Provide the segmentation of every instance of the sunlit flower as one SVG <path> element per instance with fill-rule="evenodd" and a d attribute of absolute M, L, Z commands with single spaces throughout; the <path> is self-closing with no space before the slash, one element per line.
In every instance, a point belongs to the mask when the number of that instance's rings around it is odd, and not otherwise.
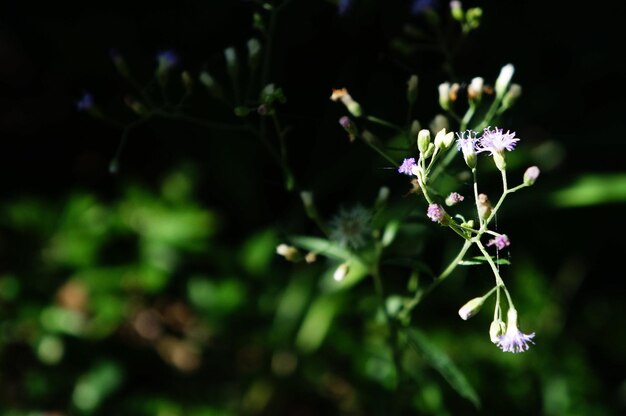
<path fill-rule="evenodd" d="M 436 222 L 443 223 L 445 219 L 446 215 L 446 213 L 444 209 L 439 204 L 435 204 L 433 203 L 428 206 L 427 212 L 427 216 L 434 222 Z"/>
<path fill-rule="evenodd" d="M 501 234 L 490 240 L 487 244 L 487 246 L 490 246 L 495 245 L 497 249 L 497 250 L 501 250 L 506 247 L 510 245 L 510 242 L 508 236 L 504 234 Z"/>
<path fill-rule="evenodd" d="M 414 158 L 405 158 L 402 164 L 398 169 L 398 172 L 404 174 L 409 175 L 413 175 L 413 167 L 417 167 L 416 162 Z"/>
<path fill-rule="evenodd" d="M 511 307 L 508 312 L 507 318 L 506 332 L 502 335 L 499 336 L 496 345 L 505 352 L 509 352 L 516 353 L 523 352 L 529 349 L 529 343 L 535 344 L 532 340 L 536 333 L 525 334 L 520 331 L 517 325 L 517 310 Z"/>
<path fill-rule="evenodd" d="M 445 200 L 446 205 L 448 206 L 452 206 L 464 200 L 463 196 L 456 192 L 451 192 Z"/>
<path fill-rule="evenodd" d="M 492 131 L 490 127 L 486 127 L 476 146 L 477 154 L 485 151 L 489 151 L 491 155 L 495 153 L 502 154 L 505 150 L 510 151 L 514 150 L 516 144 L 520 139 L 515 137 L 515 132 L 511 133 L 510 130 L 503 134 L 503 129 L 495 127 Z"/>
<path fill-rule="evenodd" d="M 476 165 L 476 148 L 478 140 L 477 133 L 471 130 L 467 130 L 463 132 L 456 133 L 457 137 L 457 146 L 458 150 L 462 151 L 466 163 L 472 170 Z"/>

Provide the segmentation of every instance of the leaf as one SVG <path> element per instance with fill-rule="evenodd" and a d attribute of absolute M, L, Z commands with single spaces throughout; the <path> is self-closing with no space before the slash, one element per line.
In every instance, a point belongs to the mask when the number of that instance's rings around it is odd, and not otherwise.
<path fill-rule="evenodd" d="M 474 265 L 478 265 L 482 264 L 486 262 L 486 257 L 482 256 L 477 256 L 458 262 L 459 265 L 469 266 Z M 511 265 L 510 261 L 504 258 L 500 258 L 492 257 L 490 258 L 495 262 L 493 263 L 504 265 Z"/>
<path fill-rule="evenodd" d="M 464 375 L 456 366 L 447 355 L 431 342 L 422 332 L 416 329 L 407 329 L 406 333 L 408 337 L 409 344 L 435 369 L 441 374 L 455 391 L 471 402 L 478 408 L 480 407 L 480 400 L 476 392 Z"/>
<path fill-rule="evenodd" d="M 303 249 L 311 251 L 329 257 L 345 261 L 354 259 L 354 255 L 348 250 L 341 247 L 337 244 L 326 239 L 316 237 L 304 236 L 293 236 L 288 239 L 292 242 L 291 243 Z"/>
<path fill-rule="evenodd" d="M 586 174 L 577 178 L 575 182 L 552 193 L 549 200 L 552 205 L 559 208 L 566 208 L 599 205 L 613 203 L 621 203 L 626 202 L 626 174 Z"/>

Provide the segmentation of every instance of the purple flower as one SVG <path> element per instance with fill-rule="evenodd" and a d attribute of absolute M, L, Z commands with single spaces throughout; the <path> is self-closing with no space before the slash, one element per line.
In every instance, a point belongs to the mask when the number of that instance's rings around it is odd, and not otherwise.
<path fill-rule="evenodd" d="M 441 205 L 437 204 L 430 204 L 428 207 L 427 211 L 427 215 L 433 222 L 437 222 L 442 223 L 444 219 L 446 214 L 444 210 Z"/>
<path fill-rule="evenodd" d="M 445 201 L 446 205 L 451 206 L 456 204 L 464 200 L 463 196 L 456 192 L 451 192 L 448 196 Z"/>
<path fill-rule="evenodd" d="M 515 146 L 519 139 L 515 137 L 515 132 L 511 133 L 508 130 L 505 134 L 502 129 L 498 129 L 496 126 L 492 132 L 491 127 L 486 127 L 476 146 L 477 153 L 489 151 L 491 155 L 495 153 L 503 154 L 504 150 L 511 151 L 515 148 Z"/>
<path fill-rule="evenodd" d="M 78 111 L 87 111 L 93 108 L 94 104 L 93 100 L 93 96 L 89 93 L 85 92 L 81 98 L 76 102 L 76 106 Z"/>
<path fill-rule="evenodd" d="M 340 16 L 347 14 L 352 7 L 353 3 L 353 0 L 339 0 L 337 12 Z"/>
<path fill-rule="evenodd" d="M 413 0 L 411 7 L 411 15 L 418 15 L 430 10 L 434 9 L 438 4 L 438 0 Z"/>
<path fill-rule="evenodd" d="M 476 137 L 477 133 L 471 130 L 467 130 L 460 133 L 456 133 L 457 137 L 457 146 L 458 150 L 462 151 L 466 163 L 469 167 L 473 169 L 476 165 L 476 147 L 478 138 Z"/>
<path fill-rule="evenodd" d="M 488 246 L 496 245 L 497 250 L 501 250 L 506 247 L 510 245 L 510 242 L 506 234 L 502 234 L 497 236 L 493 239 L 488 242 L 487 245 Z"/>
<path fill-rule="evenodd" d="M 166 51 L 158 52 L 157 57 L 158 67 L 160 71 L 166 71 L 172 68 L 178 64 L 179 59 L 177 54 L 172 50 L 164 50 Z"/>
<path fill-rule="evenodd" d="M 346 129 L 350 128 L 352 123 L 349 117 L 347 116 L 342 116 L 339 120 L 339 124 L 345 129 Z"/>
<path fill-rule="evenodd" d="M 404 174 L 409 175 L 413 175 L 412 168 L 416 166 L 417 166 L 414 158 L 405 158 L 402 164 L 398 169 L 398 172 Z"/>
<path fill-rule="evenodd" d="M 499 336 L 496 345 L 505 352 L 519 353 L 529 349 L 529 343 L 535 344 L 532 340 L 536 333 L 525 334 L 520 331 L 517 325 L 517 312 L 514 308 L 510 308 L 507 315 L 508 317 L 506 332 L 502 335 Z"/>

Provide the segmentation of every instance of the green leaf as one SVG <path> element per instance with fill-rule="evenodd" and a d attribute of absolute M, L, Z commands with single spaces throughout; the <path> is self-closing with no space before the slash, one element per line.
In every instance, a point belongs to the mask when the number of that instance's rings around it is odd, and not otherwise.
<path fill-rule="evenodd" d="M 315 299 L 311 305 L 303 321 L 296 338 L 296 344 L 299 350 L 305 354 L 313 352 L 319 348 L 326 336 L 334 318 L 339 308 L 341 299 L 338 295 L 322 295 Z"/>
<path fill-rule="evenodd" d="M 441 374 L 455 391 L 474 404 L 477 408 L 480 407 L 480 400 L 476 392 L 464 375 L 455 365 L 448 356 L 436 346 L 420 331 L 416 329 L 410 329 L 406 331 L 409 343 L 434 369 L 435 369 Z"/>
<path fill-rule="evenodd" d="M 293 236 L 288 239 L 292 242 L 291 243 L 303 249 L 317 253 L 329 257 L 345 261 L 354 259 L 354 255 L 348 250 L 341 247 L 337 244 L 326 239 L 316 237 L 302 236 Z"/>
<path fill-rule="evenodd" d="M 626 202 L 626 174 L 586 174 L 578 178 L 575 182 L 570 185 L 552 193 L 549 199 L 551 204 L 556 207 L 565 208 L 599 205 L 611 203 L 621 203 Z"/>

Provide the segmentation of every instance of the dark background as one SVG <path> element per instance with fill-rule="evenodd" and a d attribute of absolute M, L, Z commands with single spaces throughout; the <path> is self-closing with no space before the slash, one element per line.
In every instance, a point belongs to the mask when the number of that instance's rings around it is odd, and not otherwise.
<path fill-rule="evenodd" d="M 92 92 L 99 106 L 121 120 L 130 117 L 122 100 L 128 88 L 117 75 L 109 57 L 109 49 L 118 48 L 140 80 L 151 78 L 157 51 L 172 47 L 181 56 L 181 68 L 196 74 L 205 67 L 223 75 L 222 49 L 233 46 L 242 51 L 248 38 L 256 34 L 251 25 L 254 2 L 221 0 L 215 1 L 143 2 L 87 2 L 74 5 L 55 2 L 7 1 L 0 2 L 0 182 L 2 202 L 30 194 L 58 200 L 73 190 L 90 190 L 108 199 L 117 197 L 121 183 L 137 182 L 148 188 L 157 186 L 164 173 L 183 162 L 195 165 L 201 201 L 221 212 L 227 234 L 225 244 L 237 244 L 247 232 L 271 224 L 287 230 L 292 226 L 308 229 L 291 214 L 298 208 L 298 197 L 283 190 L 279 168 L 268 164 L 264 147 L 250 141 L 224 142 L 218 132 L 163 120 L 134 130 L 122 155 L 121 170 L 113 176 L 107 169 L 120 140 L 120 130 L 77 111 L 75 103 L 86 89 Z M 623 196 L 595 206 L 550 209 L 547 195 L 571 184 L 579 176 L 591 173 L 625 173 L 623 144 L 625 127 L 623 38 L 624 2 L 585 3 L 528 1 L 474 3 L 484 8 L 483 25 L 466 39 L 454 60 L 456 81 L 466 81 L 477 75 L 493 81 L 504 63 L 515 64 L 514 81 L 524 86 L 521 99 L 504 118 L 529 147 L 545 149 L 534 156 L 548 158 L 537 191 L 547 197 L 523 200 L 510 208 L 511 234 L 518 236 L 522 256 L 534 257 L 547 276 L 563 273 L 563 263 L 582 273 L 581 286 L 572 293 L 565 330 L 571 329 L 567 342 L 580 342 L 581 354 L 594 363 L 605 384 L 597 398 L 624 410 L 624 356 L 622 270 Z M 338 199 L 350 201 L 374 197 L 379 185 L 390 184 L 398 190 L 405 184 L 389 169 L 390 165 L 362 145 L 350 145 L 337 122 L 343 110 L 328 99 L 332 88 L 345 86 L 371 112 L 400 124 L 404 122 L 403 98 L 406 79 L 413 73 L 420 75 L 419 98 L 415 112 L 424 124 L 437 112 L 437 84 L 450 79 L 442 69 L 440 55 L 426 51 L 403 59 L 392 47 L 392 40 L 404 37 L 402 29 L 406 22 L 421 26 L 420 17 L 408 14 L 408 2 L 356 1 L 345 16 L 339 16 L 332 2 L 293 0 L 284 10 L 277 24 L 270 79 L 283 89 L 288 99 L 280 114 L 292 129 L 287 146 L 299 189 L 318 189 L 321 210 L 329 213 Z M 236 117 L 218 106 L 206 105 L 201 93 L 197 98 L 196 114 L 236 122 Z M 363 173 L 360 166 L 376 167 Z"/>

